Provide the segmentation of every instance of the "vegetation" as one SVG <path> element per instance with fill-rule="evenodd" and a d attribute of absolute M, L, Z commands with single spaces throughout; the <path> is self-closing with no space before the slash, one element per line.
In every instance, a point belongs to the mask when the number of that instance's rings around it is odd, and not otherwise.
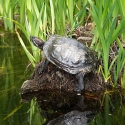
<path fill-rule="evenodd" d="M 123 12 L 121 9 L 121 5 L 123 4 L 123 1 L 119 1 L 113 0 L 106 2 L 108 1 L 97 1 L 94 3 L 90 0 L 88 0 L 92 8 L 91 8 L 90 12 L 93 18 L 96 25 L 94 32 L 94 37 L 93 41 L 95 42 L 98 47 L 95 48 L 98 50 L 101 48 L 100 53 L 101 51 L 101 55 L 103 62 L 104 67 L 103 74 L 106 83 L 109 79 L 111 74 L 110 75 L 110 71 L 114 68 L 114 84 L 117 84 L 117 81 L 119 76 L 122 71 L 125 61 L 124 54 L 125 52 L 121 43 L 120 38 L 122 34 L 125 30 L 125 21 L 124 16 L 122 17 L 121 15 L 123 15 Z M 115 57 L 112 61 L 110 65 L 109 62 L 109 56 L 110 48 L 115 41 L 116 41 L 119 48 L 119 51 Z M 120 16 L 121 18 L 119 21 L 118 17 Z M 123 37 L 122 35 L 122 41 L 123 39 L 124 35 Z M 112 66 L 115 65 L 115 67 Z M 97 40 L 98 38 L 98 42 Z"/>
<path fill-rule="evenodd" d="M 21 0 L 6 0 L 6 3 L 2 0 L 0 2 L 0 19 L 4 21 L 4 26 L 5 30 L 14 31 L 16 30 L 17 35 L 24 50 L 31 63 L 35 66 L 35 63 L 40 60 L 39 51 L 36 47 L 34 47 L 29 41 L 30 47 L 31 45 L 32 55 L 28 50 L 25 45 L 25 41 L 23 41 L 19 33 L 18 34 L 19 28 L 23 32 L 28 40 L 30 35 L 37 36 L 45 40 L 49 34 L 53 34 L 68 35 L 71 37 L 72 31 L 78 27 L 85 24 L 88 20 L 86 18 L 90 17 L 88 21 L 94 24 L 93 34 L 94 35 L 91 46 L 96 51 L 98 52 L 98 58 L 103 60 L 100 66 L 99 70 L 102 74 L 105 82 L 110 82 L 114 88 L 118 83 L 118 79 L 120 82 L 122 87 L 125 88 L 125 52 L 124 48 L 125 42 L 124 43 L 125 37 L 125 13 L 124 9 L 125 5 L 125 1 L 123 0 L 83 0 L 29 0 L 25 0 L 25 2 Z M 110 52 L 113 45 L 115 45 L 117 48 L 112 59 L 110 57 Z M 66 31 L 67 27 L 70 29 L 68 33 Z"/>
<path fill-rule="evenodd" d="M 95 25 L 93 32 L 94 32 L 94 37 L 92 43 L 94 49 L 99 52 L 98 55 L 103 61 L 103 65 L 100 66 L 105 82 L 112 80 L 113 82 L 113 86 L 116 86 L 121 72 L 123 72 L 121 77 L 122 87 L 124 82 L 123 77 L 125 76 L 124 72 L 125 54 L 123 47 L 124 38 L 125 24 L 125 20 L 124 18 L 125 14 L 124 10 L 125 2 L 122 0 L 119 1 L 115 0 L 111 0 L 107 2 L 106 0 L 101 1 L 95 0 L 96 1 L 88 0 L 84 0 L 84 2 L 81 0 L 69 0 L 71 1 L 63 0 L 48 0 L 44 1 L 44 0 L 39 1 L 27 0 L 24 2 L 20 0 L 15 0 L 13 1 L 7 0 L 7 2 L 0 1 L 0 11 L 1 19 L 3 18 L 4 22 L 4 26 L 6 30 L 12 30 L 20 28 L 24 33 L 28 40 L 30 35 L 34 35 L 46 40 L 47 35 L 56 33 L 62 35 L 67 35 L 66 28 L 69 26 L 70 30 L 68 34 L 70 36 L 73 30 L 79 26 L 86 23 L 85 17 L 86 19 L 88 15 L 92 16 L 90 22 L 94 23 Z M 25 44 L 18 33 L 17 34 L 21 44 L 25 51 L 30 61 L 34 66 L 39 60 L 39 50 L 30 43 L 32 49 L 33 57 L 29 52 L 25 46 Z M 116 46 L 118 46 L 119 50 L 116 54 L 114 58 L 110 63 L 109 59 L 110 49 L 114 42 L 116 42 Z M 114 78 L 111 78 L 111 73 L 112 69 L 114 73 Z"/>

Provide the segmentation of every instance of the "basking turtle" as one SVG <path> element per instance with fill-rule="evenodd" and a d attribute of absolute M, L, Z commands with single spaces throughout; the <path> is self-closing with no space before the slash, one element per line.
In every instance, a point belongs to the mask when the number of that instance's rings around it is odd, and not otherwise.
<path fill-rule="evenodd" d="M 44 41 L 34 36 L 30 36 L 30 39 L 33 44 L 37 47 L 44 51 L 45 55 L 47 59 L 44 62 L 41 69 L 43 72 L 43 70 L 48 63 L 49 61 L 57 66 L 62 69 L 69 73 L 74 74 L 76 74 L 77 80 L 78 78 L 78 83 L 74 88 L 75 91 L 79 92 L 84 89 L 84 83 L 83 78 L 85 74 L 93 70 L 96 66 L 97 60 L 97 56 L 96 52 L 87 47 L 83 44 L 74 39 L 63 36 L 56 35 L 52 35 L 44 44 Z"/>

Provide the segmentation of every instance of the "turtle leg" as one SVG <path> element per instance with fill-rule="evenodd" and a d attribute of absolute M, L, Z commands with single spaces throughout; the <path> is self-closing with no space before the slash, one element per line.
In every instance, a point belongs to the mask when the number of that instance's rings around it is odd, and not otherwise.
<path fill-rule="evenodd" d="M 39 73 L 40 75 L 48 64 L 49 62 L 46 58 L 42 63 L 41 70 L 40 68 Z"/>
<path fill-rule="evenodd" d="M 80 91 L 84 89 L 84 80 L 83 82 L 84 73 L 81 72 L 77 74 L 76 77 L 78 80 L 78 84 L 76 84 L 74 90 L 78 92 L 82 92 Z"/>

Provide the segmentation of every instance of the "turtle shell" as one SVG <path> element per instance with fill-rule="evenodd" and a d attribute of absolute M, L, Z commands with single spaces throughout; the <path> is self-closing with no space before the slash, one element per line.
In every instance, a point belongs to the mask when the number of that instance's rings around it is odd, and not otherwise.
<path fill-rule="evenodd" d="M 45 43 L 43 47 L 43 50 L 48 60 L 60 68 L 72 74 L 76 74 L 80 72 L 86 73 L 91 71 L 94 67 L 95 68 L 97 61 L 97 57 L 96 52 L 87 47 L 83 44 L 74 39 L 65 37 L 66 36 L 52 35 Z"/>

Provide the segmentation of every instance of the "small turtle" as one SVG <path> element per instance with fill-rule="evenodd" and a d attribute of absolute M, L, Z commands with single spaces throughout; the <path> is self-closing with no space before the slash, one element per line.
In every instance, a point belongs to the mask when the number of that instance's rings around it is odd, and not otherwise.
<path fill-rule="evenodd" d="M 48 63 L 49 61 L 57 66 L 62 69 L 69 73 L 74 74 L 76 74 L 77 80 L 78 78 L 78 83 L 74 88 L 75 91 L 79 92 L 84 89 L 84 83 L 83 78 L 85 74 L 93 70 L 96 66 L 97 60 L 97 56 L 96 52 L 87 47 L 83 44 L 74 39 L 63 36 L 55 35 L 51 35 L 49 39 L 45 42 L 42 40 L 34 36 L 30 36 L 30 40 L 35 46 L 44 51 L 46 58 L 42 66 L 42 70 L 41 68 L 42 72 L 43 70 Z"/>

